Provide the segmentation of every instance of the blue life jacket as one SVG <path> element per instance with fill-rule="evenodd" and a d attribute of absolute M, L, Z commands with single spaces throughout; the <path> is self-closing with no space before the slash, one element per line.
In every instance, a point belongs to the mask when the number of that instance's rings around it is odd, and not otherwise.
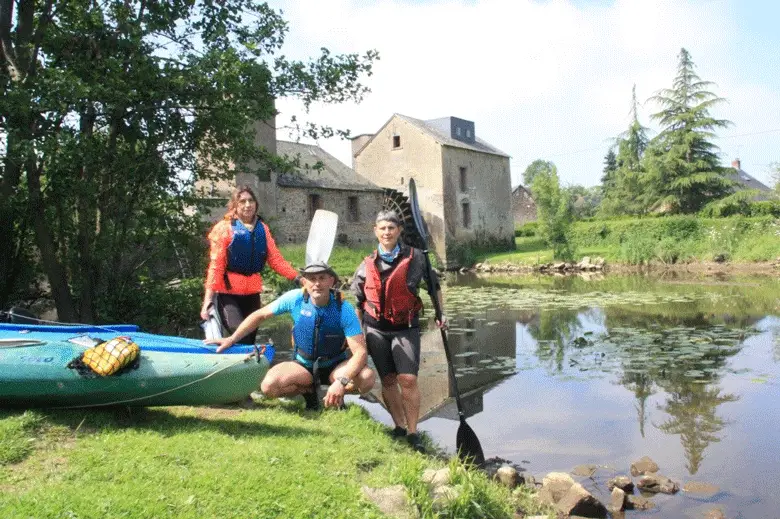
<path fill-rule="evenodd" d="M 294 352 L 293 358 L 309 368 L 317 358 L 326 361 L 319 364 L 323 366 L 327 366 L 345 359 L 349 356 L 345 348 L 346 337 L 341 324 L 341 293 L 331 294 L 329 304 L 325 307 L 317 307 L 306 294 L 299 309 L 295 308 L 293 316 L 294 323 L 293 330 Z"/>
<path fill-rule="evenodd" d="M 262 219 L 258 218 L 253 231 L 249 231 L 238 218 L 231 221 L 232 238 L 227 251 L 227 270 L 248 276 L 261 271 L 265 264 L 267 256 L 267 242 L 265 229 L 262 223 Z"/>

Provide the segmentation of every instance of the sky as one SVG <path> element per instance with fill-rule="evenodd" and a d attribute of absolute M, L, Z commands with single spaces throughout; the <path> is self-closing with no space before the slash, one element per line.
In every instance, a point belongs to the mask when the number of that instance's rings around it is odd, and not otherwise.
<path fill-rule="evenodd" d="M 714 83 L 710 90 L 726 100 L 711 111 L 712 116 L 733 122 L 716 138 L 723 166 L 738 157 L 744 170 L 771 187 L 770 167 L 780 159 L 780 1 L 775 0 L 461 0 L 289 0 L 268 2 L 290 23 L 283 54 L 299 59 L 318 55 L 321 46 L 342 54 L 376 49 L 381 55 L 366 83 L 372 90 L 361 104 L 313 105 L 307 115 L 298 100 L 278 99 L 278 128 L 292 116 L 352 131 L 352 135 L 377 132 L 395 112 L 423 120 L 452 116 L 474 121 L 476 135 L 511 156 L 512 186 L 517 185 L 526 167 L 537 158 L 555 162 L 562 184 L 592 186 L 600 183 L 605 155 L 617 136 L 629 128 L 632 86 L 636 84 L 640 122 L 649 128 L 651 137 L 660 130 L 650 117 L 659 108 L 647 99 L 660 89 L 672 87 L 681 47 L 688 49 L 700 78 Z M 351 142 L 332 137 L 316 143 L 346 164 L 351 165 Z M 279 129 L 277 138 L 290 140 L 289 130 Z"/>

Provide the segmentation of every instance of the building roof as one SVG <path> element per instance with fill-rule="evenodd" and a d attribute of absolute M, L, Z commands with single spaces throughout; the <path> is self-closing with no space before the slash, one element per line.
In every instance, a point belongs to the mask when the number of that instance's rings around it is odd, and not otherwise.
<path fill-rule="evenodd" d="M 479 152 L 502 156 L 509 158 L 509 155 L 493 146 L 481 139 L 475 136 L 475 143 L 469 143 L 458 140 L 452 137 L 445 132 L 439 127 L 432 124 L 435 120 L 437 122 L 442 119 L 427 121 L 417 119 L 400 114 L 394 114 L 398 117 L 412 124 L 425 132 L 435 139 L 442 145 L 466 149 Z"/>
<path fill-rule="evenodd" d="M 374 134 L 362 134 L 353 138 L 353 140 L 365 135 L 372 135 L 354 155 L 356 156 L 362 152 L 374 139 L 381 131 L 385 127 L 396 117 L 397 117 L 411 124 L 421 130 L 434 139 L 441 145 L 460 148 L 509 158 L 510 156 L 481 139 L 475 136 L 473 143 L 469 143 L 458 140 L 454 138 L 441 128 L 441 121 L 447 118 L 424 121 L 396 113 Z"/>
<path fill-rule="evenodd" d="M 734 172 L 728 174 L 729 179 L 737 182 L 742 189 L 753 189 L 765 192 L 771 192 L 770 188 L 740 168 L 735 168 Z"/>
<path fill-rule="evenodd" d="M 521 190 L 526 192 L 530 197 L 531 195 L 530 189 L 526 187 L 521 184 L 519 184 L 512 189 L 512 193 L 514 193 Z"/>
<path fill-rule="evenodd" d="M 307 144 L 278 140 L 277 145 L 277 155 L 293 159 L 299 156 L 300 166 L 292 172 L 278 174 L 277 182 L 278 186 L 289 187 L 332 189 L 355 191 L 382 191 L 381 187 L 360 176 L 347 166 L 318 146 Z M 319 163 L 322 167 L 314 167 Z"/>

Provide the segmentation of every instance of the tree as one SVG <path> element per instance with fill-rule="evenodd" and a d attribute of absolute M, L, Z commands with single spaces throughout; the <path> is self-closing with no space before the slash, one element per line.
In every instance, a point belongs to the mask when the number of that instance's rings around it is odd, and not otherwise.
<path fill-rule="evenodd" d="M 648 144 L 647 130 L 639 121 L 636 93 L 636 86 L 632 87 L 631 122 L 628 129 L 616 139 L 615 148 L 619 151 L 615 157 L 615 167 L 604 187 L 605 200 L 602 206 L 602 213 L 609 215 L 618 214 L 639 214 L 643 212 L 645 204 L 644 197 L 644 168 L 642 164 L 643 157 Z"/>
<path fill-rule="evenodd" d="M 683 48 L 679 54 L 678 72 L 671 89 L 663 89 L 650 98 L 662 108 L 651 117 L 660 123 L 662 130 L 651 142 L 647 150 L 644 163 L 647 175 L 645 184 L 653 210 L 687 213 L 696 212 L 708 202 L 723 197 L 731 191 L 733 183 L 726 177 L 726 169 L 720 166 L 716 146 L 709 141 L 715 137 L 714 130 L 731 125 L 729 121 L 713 118 L 709 110 L 724 100 L 708 90 L 712 83 L 701 80 L 694 70 L 694 64 L 687 50 Z"/>
<path fill-rule="evenodd" d="M 617 158 L 614 151 L 614 147 L 610 147 L 604 159 L 603 175 L 601 179 L 603 189 L 607 191 L 615 187 L 615 172 L 617 169 Z"/>
<path fill-rule="evenodd" d="M 601 186 L 595 186 L 588 188 L 578 185 L 573 185 L 565 188 L 564 190 L 569 199 L 572 211 L 572 216 L 574 220 L 592 217 L 595 215 L 602 200 L 602 190 Z"/>
<path fill-rule="evenodd" d="M 572 220 L 572 210 L 568 193 L 561 189 L 557 169 L 553 163 L 546 163 L 551 165 L 549 170 L 544 169 L 537 172 L 534 176 L 531 188 L 537 208 L 537 217 L 540 235 L 553 250 L 554 259 L 568 260 L 573 259 L 574 253 L 569 234 Z"/>
<path fill-rule="evenodd" d="M 523 173 L 523 183 L 526 187 L 530 187 L 533 183 L 534 178 L 539 174 L 542 173 L 549 175 L 550 173 L 555 167 L 552 162 L 539 159 L 537 159 L 530 164 Z"/>
<path fill-rule="evenodd" d="M 770 165 L 771 170 L 770 175 L 770 180 L 773 186 L 774 192 L 775 192 L 775 196 L 780 197 L 780 162 L 778 162 Z"/>
<path fill-rule="evenodd" d="M 371 73 L 377 53 L 333 55 L 324 48 L 320 57 L 304 63 L 278 55 L 289 27 L 279 14 L 266 5 L 249 0 L 109 0 L 102 2 L 55 2 L 51 0 L 0 0 L 0 138 L 4 142 L 0 183 L 0 240 L 11 253 L 0 255 L 0 305 L 6 305 L 17 263 L 28 250 L 27 236 L 31 234 L 61 320 L 96 321 L 96 309 L 142 290 L 141 280 L 153 274 L 149 266 L 171 254 L 172 241 L 183 247 L 199 233 L 196 219 L 185 215 L 185 207 L 193 203 L 193 183 L 199 179 L 230 179 L 237 168 L 255 173 L 272 167 L 275 159 L 254 145 L 252 123 L 273 116 L 275 97 L 296 96 L 308 107 L 313 102 L 360 101 L 369 90 L 360 82 Z M 334 133 L 333 129 L 308 123 L 304 131 L 311 135 Z"/>

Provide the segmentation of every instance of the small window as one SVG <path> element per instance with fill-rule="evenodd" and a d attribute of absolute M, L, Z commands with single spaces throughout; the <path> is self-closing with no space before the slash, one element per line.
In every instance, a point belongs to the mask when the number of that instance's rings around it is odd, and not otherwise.
<path fill-rule="evenodd" d="M 460 137 L 461 135 L 461 129 L 460 127 L 456 127 L 456 136 Z"/>
<path fill-rule="evenodd" d="M 393 138 L 393 148 L 396 149 L 401 147 L 401 139 L 400 135 L 394 135 Z"/>
<path fill-rule="evenodd" d="M 467 200 L 462 203 L 462 219 L 464 228 L 471 228 L 471 223 L 470 204 Z"/>
<path fill-rule="evenodd" d="M 314 213 L 319 209 L 323 209 L 323 203 L 320 195 L 316 194 L 309 194 L 309 220 L 313 219 Z"/>
<path fill-rule="evenodd" d="M 471 138 L 471 133 L 470 129 L 467 129 L 466 132 L 466 136 L 467 138 Z"/>
<path fill-rule="evenodd" d="M 359 215 L 358 196 L 349 196 L 348 199 L 348 210 L 347 214 L 349 222 L 355 222 L 359 221 Z"/>
<path fill-rule="evenodd" d="M 465 167 L 461 167 L 459 168 L 460 190 L 463 194 L 464 193 L 466 192 L 468 188 L 467 179 L 467 168 Z"/>

